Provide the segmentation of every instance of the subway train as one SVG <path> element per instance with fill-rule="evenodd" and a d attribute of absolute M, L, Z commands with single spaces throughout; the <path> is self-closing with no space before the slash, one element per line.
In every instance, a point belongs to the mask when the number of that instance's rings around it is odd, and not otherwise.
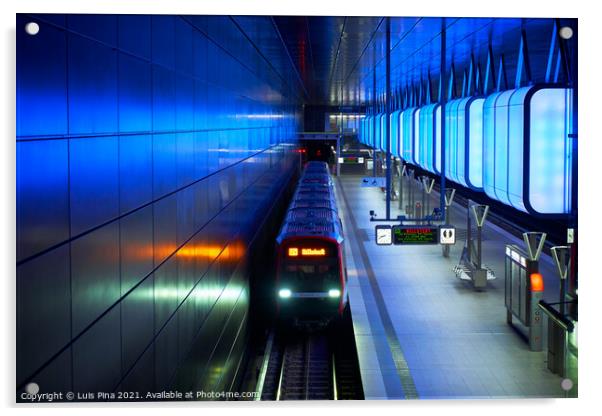
<path fill-rule="evenodd" d="M 573 145 L 572 124 L 573 120 L 572 89 L 550 84 L 540 84 L 495 93 L 485 96 L 459 98 L 448 101 L 445 106 L 444 171 L 446 178 L 473 191 L 483 192 L 490 198 L 534 216 L 545 218 L 558 218 L 570 212 L 571 196 Z M 425 105 L 396 109 L 390 113 L 391 142 L 390 147 L 393 156 L 436 175 L 441 175 L 442 163 L 441 105 L 437 102 Z M 359 140 L 369 147 L 386 150 L 386 113 L 369 114 L 360 121 Z"/>
<path fill-rule="evenodd" d="M 281 321 L 290 323 L 294 326 L 325 326 L 342 316 L 348 303 L 348 297 L 346 288 L 347 278 L 344 257 L 342 224 L 338 214 L 333 184 L 327 164 L 323 162 L 312 161 L 307 163 L 300 178 L 277 239 L 277 256 L 275 292 L 277 299 L 278 314 Z"/>

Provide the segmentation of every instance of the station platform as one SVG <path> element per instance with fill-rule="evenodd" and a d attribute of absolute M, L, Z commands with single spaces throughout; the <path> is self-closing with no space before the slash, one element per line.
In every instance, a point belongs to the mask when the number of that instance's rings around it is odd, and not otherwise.
<path fill-rule="evenodd" d="M 456 278 L 452 268 L 459 262 L 464 241 L 459 237 L 448 258 L 442 257 L 442 246 L 376 246 L 374 233 L 375 222 L 370 221 L 369 210 L 375 210 L 380 218 L 384 217 L 385 209 L 384 195 L 379 188 L 360 188 L 360 176 L 336 177 L 338 205 L 345 232 L 349 296 L 365 399 L 537 398 L 573 397 L 577 388 L 567 392 L 561 388 L 562 378 L 547 369 L 545 332 L 543 353 L 530 351 L 528 344 L 506 321 L 506 309 L 504 303 L 504 248 L 509 242 L 523 247 L 523 242 L 487 221 L 483 230 L 483 263 L 493 269 L 497 278 L 488 282 L 487 290 L 475 291 L 470 283 Z M 545 300 L 558 300 L 558 279 L 554 264 L 548 256 L 542 255 L 539 268 L 545 279 Z M 454 204 L 451 210 L 451 223 L 457 227 L 458 234 L 466 231 L 466 209 Z M 401 213 L 396 200 L 391 202 L 391 214 L 393 218 Z M 433 195 L 431 207 L 436 206 L 438 195 Z"/>

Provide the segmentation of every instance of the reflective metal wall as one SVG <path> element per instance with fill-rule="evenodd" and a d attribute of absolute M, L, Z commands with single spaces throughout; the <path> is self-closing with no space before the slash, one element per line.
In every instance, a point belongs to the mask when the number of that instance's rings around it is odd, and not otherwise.
<path fill-rule="evenodd" d="M 17 15 L 17 388 L 34 380 L 42 391 L 155 391 L 170 388 L 216 388 L 230 384 L 243 353 L 248 307 L 248 272 L 245 267 L 245 253 L 271 205 L 285 183 L 296 161 L 290 150 L 297 126 L 297 91 L 289 72 L 265 57 L 264 51 L 285 56 L 283 45 L 257 44 L 258 34 L 276 30 L 267 18 L 245 18 L 245 30 L 235 18 L 216 16 Z M 33 37 L 22 30 L 30 20 L 39 23 L 40 32 Z"/>

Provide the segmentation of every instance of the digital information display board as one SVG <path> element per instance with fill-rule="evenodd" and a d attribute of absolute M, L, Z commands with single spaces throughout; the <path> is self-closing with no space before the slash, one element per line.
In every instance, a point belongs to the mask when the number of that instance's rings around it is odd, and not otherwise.
<path fill-rule="evenodd" d="M 420 244 L 438 244 L 439 227 L 425 226 L 404 226 L 398 225 L 392 227 L 393 235 L 393 244 L 399 245 Z"/>

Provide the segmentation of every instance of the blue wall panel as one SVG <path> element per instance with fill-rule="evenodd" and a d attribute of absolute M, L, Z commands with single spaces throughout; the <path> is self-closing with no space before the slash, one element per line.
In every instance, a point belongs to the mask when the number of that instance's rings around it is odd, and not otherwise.
<path fill-rule="evenodd" d="M 153 68 L 153 131 L 164 131 L 173 132 L 176 127 L 176 86 L 175 82 L 176 74 L 172 71 L 166 68 L 154 65 Z"/>
<path fill-rule="evenodd" d="M 71 280 L 72 302 L 72 327 L 73 335 L 76 336 L 111 306 L 120 298 L 119 247 L 119 224 L 114 222 L 92 233 L 88 234 L 71 242 Z"/>
<path fill-rule="evenodd" d="M 34 19 L 40 26 L 40 31 L 45 33 L 45 38 L 28 36 L 23 30 L 17 30 L 17 41 L 20 46 L 17 50 L 17 88 L 19 92 L 17 96 L 17 135 L 22 137 L 40 135 L 59 135 L 67 132 L 68 115 L 67 108 L 67 79 L 66 75 L 67 61 L 67 37 L 66 33 L 42 21 Z M 30 20 L 18 15 L 17 20 L 18 27 L 22 27 Z M 44 75 L 40 77 L 40 68 L 44 68 Z M 53 47 L 49 48 L 50 43 Z"/>
<path fill-rule="evenodd" d="M 152 62 L 172 70 L 175 69 L 175 48 L 176 44 L 175 35 L 175 24 L 176 18 L 172 16 L 153 15 L 151 23 L 152 37 Z"/>
<path fill-rule="evenodd" d="M 119 193 L 120 213 L 122 214 L 135 209 L 152 199 L 153 193 L 153 182 L 147 179 L 153 175 L 153 135 L 127 135 L 119 137 Z"/>
<path fill-rule="evenodd" d="M 120 263 L 121 285 L 121 295 L 124 295 L 152 272 L 153 268 L 154 253 L 153 236 L 153 206 L 148 206 L 129 215 L 120 218 Z"/>
<path fill-rule="evenodd" d="M 80 392 L 101 391 L 112 391 L 121 378 L 121 366 L 120 313 L 119 308 L 113 308 L 96 323 L 93 327 L 73 343 L 73 389 Z"/>
<path fill-rule="evenodd" d="M 177 160 L 177 144 L 175 134 L 155 134 L 153 137 L 153 194 L 155 198 L 163 196 L 175 190 L 177 186 L 177 170 L 176 166 Z"/>
<path fill-rule="evenodd" d="M 19 353 L 17 359 L 17 367 L 25 374 L 31 374 L 71 340 L 71 284 L 69 246 L 62 246 L 53 251 L 33 259 L 17 269 L 17 349 Z M 50 390 L 44 385 L 45 390 Z M 65 368 L 61 371 L 69 371 Z"/>
<path fill-rule="evenodd" d="M 119 142 L 118 137 L 110 136 L 85 139 L 70 139 L 69 167 L 70 177 L 70 189 L 71 235 L 75 236 L 93 227 L 117 217 L 119 209 L 119 170 L 118 166 Z"/>
<path fill-rule="evenodd" d="M 126 54 L 119 54 L 119 132 L 144 132 L 152 130 L 152 76 L 151 69 L 147 63 L 139 59 Z"/>
<path fill-rule="evenodd" d="M 69 134 L 82 134 L 112 132 L 118 132 L 118 111 L 117 52 L 110 47 L 76 35 L 69 34 L 68 64 Z"/>
<path fill-rule="evenodd" d="M 51 141 L 22 141 L 17 144 L 17 187 L 19 191 L 17 195 L 17 210 L 19 214 L 17 221 L 17 232 L 19 236 L 17 243 L 17 260 L 21 260 L 44 250 L 69 238 L 69 197 L 68 140 L 53 140 Z"/>
<path fill-rule="evenodd" d="M 151 60 L 151 16 L 139 15 L 118 15 L 118 43 L 120 49 L 146 60 Z"/>
<path fill-rule="evenodd" d="M 116 46 L 118 39 L 118 16 L 114 15 L 104 15 L 87 14 L 83 15 L 67 15 L 67 22 L 68 28 L 75 32 L 102 42 L 110 46 Z"/>

